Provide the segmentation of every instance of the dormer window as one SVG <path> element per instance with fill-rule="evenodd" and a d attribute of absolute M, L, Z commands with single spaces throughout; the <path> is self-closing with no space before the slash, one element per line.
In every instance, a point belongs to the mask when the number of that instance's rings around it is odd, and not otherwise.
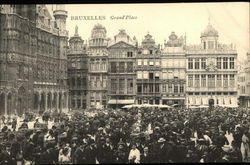
<path fill-rule="evenodd" d="M 133 52 L 127 52 L 127 57 L 133 57 Z"/>
<path fill-rule="evenodd" d="M 214 42 L 212 41 L 208 41 L 208 49 L 214 49 Z"/>
<path fill-rule="evenodd" d="M 153 54 L 153 50 L 149 50 L 149 53 L 152 55 Z"/>

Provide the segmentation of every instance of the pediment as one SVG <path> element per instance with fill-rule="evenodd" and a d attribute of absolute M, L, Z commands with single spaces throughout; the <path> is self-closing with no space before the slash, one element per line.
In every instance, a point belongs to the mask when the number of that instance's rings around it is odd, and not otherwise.
<path fill-rule="evenodd" d="M 109 46 L 109 48 L 134 48 L 135 46 L 127 43 L 123 41 L 119 41 L 121 42 L 118 42 L 114 44 Z"/>

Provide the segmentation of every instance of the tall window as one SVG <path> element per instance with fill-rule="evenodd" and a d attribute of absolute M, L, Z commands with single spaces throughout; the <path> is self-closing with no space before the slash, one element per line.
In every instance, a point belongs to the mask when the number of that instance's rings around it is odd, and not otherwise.
<path fill-rule="evenodd" d="M 228 87 L 228 75 L 223 75 L 223 83 L 224 87 Z"/>
<path fill-rule="evenodd" d="M 119 93 L 122 94 L 124 93 L 125 89 L 125 79 L 119 79 Z"/>
<path fill-rule="evenodd" d="M 168 84 L 168 92 L 170 93 L 174 92 L 172 90 L 172 84 Z"/>
<path fill-rule="evenodd" d="M 137 77 L 138 79 L 142 79 L 142 72 L 140 71 L 137 72 Z"/>
<path fill-rule="evenodd" d="M 230 69 L 234 69 L 234 65 L 235 67 L 234 62 L 234 57 L 230 57 L 230 62 L 229 66 L 230 64 Z"/>
<path fill-rule="evenodd" d="M 199 75 L 195 75 L 195 87 L 199 87 L 200 86 L 200 82 Z"/>
<path fill-rule="evenodd" d="M 188 60 L 188 69 L 193 69 L 193 60 L 194 59 L 190 58 Z"/>
<path fill-rule="evenodd" d="M 159 84 L 155 84 L 155 92 L 158 93 L 160 92 L 159 88 Z"/>
<path fill-rule="evenodd" d="M 137 91 L 138 93 L 142 93 L 142 86 L 143 85 L 139 84 L 137 86 Z"/>
<path fill-rule="evenodd" d="M 142 65 L 146 65 L 144 66 L 148 65 L 148 60 L 146 59 L 144 59 L 144 64 Z"/>
<path fill-rule="evenodd" d="M 154 92 L 154 88 L 153 84 L 149 84 L 149 93 L 153 93 Z"/>
<path fill-rule="evenodd" d="M 162 84 L 162 92 L 165 93 L 166 91 L 166 84 Z"/>
<path fill-rule="evenodd" d="M 214 47 L 214 42 L 212 41 L 208 41 L 208 49 L 213 49 Z"/>
<path fill-rule="evenodd" d="M 206 75 L 201 75 L 201 87 L 206 87 Z"/>
<path fill-rule="evenodd" d="M 116 93 L 117 87 L 117 80 L 115 79 L 111 79 L 111 93 L 114 94 Z"/>
<path fill-rule="evenodd" d="M 188 78 L 188 87 L 193 87 L 193 75 L 189 75 Z"/>
<path fill-rule="evenodd" d="M 228 59 L 229 58 L 225 57 L 223 59 L 223 69 L 228 69 Z"/>
<path fill-rule="evenodd" d="M 149 79 L 154 79 L 154 73 L 149 73 Z"/>
<path fill-rule="evenodd" d="M 134 83 L 133 85 L 133 79 L 127 79 L 127 92 L 128 94 L 132 94 L 133 92 Z"/>
<path fill-rule="evenodd" d="M 133 52 L 127 52 L 127 57 L 133 57 Z"/>
<path fill-rule="evenodd" d="M 184 85 L 182 84 L 180 84 L 180 93 L 184 93 Z"/>
<path fill-rule="evenodd" d="M 129 73 L 133 72 L 133 62 L 128 62 L 127 65 L 127 72 Z"/>
<path fill-rule="evenodd" d="M 195 69 L 200 69 L 199 64 L 199 58 L 195 58 Z"/>
<path fill-rule="evenodd" d="M 178 85 L 176 84 L 174 84 L 174 93 L 178 93 Z"/>
<path fill-rule="evenodd" d="M 221 69 L 221 57 L 218 57 L 217 60 L 217 68 L 220 69 Z"/>
<path fill-rule="evenodd" d="M 218 87 L 222 87 L 222 82 L 221 75 L 217 75 L 217 79 L 216 86 Z"/>
<path fill-rule="evenodd" d="M 111 62 L 111 73 L 116 73 L 117 71 L 116 62 Z"/>
<path fill-rule="evenodd" d="M 120 62 L 119 65 L 119 73 L 124 73 L 125 71 L 125 62 Z"/>
<path fill-rule="evenodd" d="M 138 59 L 138 65 L 142 65 L 142 60 L 140 59 Z"/>
<path fill-rule="evenodd" d="M 230 75 L 230 87 L 234 87 L 235 86 L 235 82 L 234 75 Z"/>
<path fill-rule="evenodd" d="M 144 84 L 143 87 L 143 93 L 148 93 L 148 84 Z"/>
<path fill-rule="evenodd" d="M 107 77 L 105 75 L 103 78 L 103 87 L 106 88 L 107 86 Z"/>
<path fill-rule="evenodd" d="M 101 86 L 100 77 L 98 75 L 96 78 L 97 87 L 100 87 Z"/>
<path fill-rule="evenodd" d="M 206 58 L 201 58 L 201 69 L 205 69 L 206 67 Z"/>
<path fill-rule="evenodd" d="M 215 75 L 211 75 L 211 87 L 213 87 L 214 89 L 215 85 Z"/>
<path fill-rule="evenodd" d="M 212 87 L 212 75 L 208 75 L 208 87 Z"/>

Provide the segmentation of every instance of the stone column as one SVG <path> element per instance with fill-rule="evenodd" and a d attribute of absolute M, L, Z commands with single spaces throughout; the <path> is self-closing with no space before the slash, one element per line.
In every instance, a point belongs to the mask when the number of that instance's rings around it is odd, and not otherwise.
<path fill-rule="evenodd" d="M 208 75 L 206 73 L 206 87 L 209 88 L 208 85 Z"/>
<path fill-rule="evenodd" d="M 217 75 L 216 73 L 214 78 L 215 84 L 215 88 L 217 88 Z"/>
<path fill-rule="evenodd" d="M 4 107 L 5 113 L 3 114 L 7 115 L 7 94 L 5 94 L 4 97 L 4 104 L 5 102 Z"/>
<path fill-rule="evenodd" d="M 68 107 L 68 101 L 69 101 L 68 97 L 68 93 L 66 93 L 66 96 L 65 101 L 66 105 L 65 106 L 67 112 L 69 108 Z"/>
<path fill-rule="evenodd" d="M 48 97 L 47 99 L 48 95 L 49 94 L 45 93 L 45 111 L 47 111 L 48 106 L 47 108 L 48 104 Z"/>
<path fill-rule="evenodd" d="M 56 110 L 58 113 L 59 105 L 59 93 L 57 91 L 56 104 Z"/>
<path fill-rule="evenodd" d="M 202 86 L 201 81 L 202 83 L 202 75 L 199 75 L 199 85 L 200 89 Z"/>
<path fill-rule="evenodd" d="M 126 89 L 128 89 L 128 85 L 129 85 L 127 81 L 129 79 L 125 78 L 124 81 L 125 85 L 124 83 L 125 90 L 124 88 L 124 94 L 128 94 L 128 90 Z"/>
<path fill-rule="evenodd" d="M 80 98 L 80 108 L 83 108 L 82 100 L 83 98 L 83 93 L 81 93 Z"/>
<path fill-rule="evenodd" d="M 228 84 L 228 88 L 230 88 L 230 75 L 228 74 L 227 78 Z"/>
<path fill-rule="evenodd" d="M 41 95 L 42 94 L 38 93 L 38 104 L 37 102 L 38 106 L 37 105 L 38 109 L 38 113 L 40 110 L 40 108 L 41 104 L 40 106 L 41 99 Z"/>

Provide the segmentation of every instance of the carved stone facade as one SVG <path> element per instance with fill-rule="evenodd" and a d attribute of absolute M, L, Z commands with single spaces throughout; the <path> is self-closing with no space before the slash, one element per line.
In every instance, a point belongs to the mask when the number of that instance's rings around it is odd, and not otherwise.
<path fill-rule="evenodd" d="M 67 37 L 68 33 L 65 28 L 67 13 L 64 9 L 63 5 L 57 6 L 57 7 L 53 14 L 54 18 L 52 18 L 45 5 L 1 5 L 0 18 L 1 25 L 0 26 L 0 109 L 0 113 L 3 114 L 14 114 L 12 113 L 22 114 L 27 111 L 33 110 L 37 112 L 42 112 L 48 110 L 59 110 L 57 111 L 67 110 L 68 91 L 67 84 L 67 62 L 66 53 Z"/>
<path fill-rule="evenodd" d="M 167 42 L 165 42 L 164 47 L 161 54 L 162 70 L 162 76 L 161 83 L 162 91 L 161 89 L 162 97 L 162 102 L 163 104 L 172 105 L 177 104 L 175 105 L 181 106 L 185 105 L 186 83 L 186 67 L 185 46 L 185 38 L 182 36 L 178 37 L 175 33 L 176 32 L 172 32 Z"/>
<path fill-rule="evenodd" d="M 161 74 L 161 64 L 160 55 L 161 57 L 160 51 L 160 47 L 156 45 L 154 40 L 150 34 L 147 34 L 142 42 L 141 46 L 139 46 L 138 51 L 136 58 L 136 67 L 135 69 L 137 73 L 136 84 L 137 88 L 136 99 L 136 103 L 139 104 L 160 104 L 161 102 L 161 84 L 160 80 L 162 75 Z"/>
<path fill-rule="evenodd" d="M 69 48 L 67 53 L 68 61 L 68 76 L 69 94 L 70 92 L 69 99 L 69 107 L 71 110 L 80 109 L 85 109 L 87 106 L 87 96 L 88 82 L 87 84 L 88 68 L 87 47 L 85 43 L 84 45 L 84 40 L 82 40 L 78 33 L 78 28 L 76 25 L 75 29 L 75 33 L 74 36 L 70 38 L 69 43 Z"/>
<path fill-rule="evenodd" d="M 209 100 L 213 101 L 215 106 L 219 105 L 224 106 L 238 106 L 237 95 L 237 63 L 236 65 L 237 57 L 237 53 L 234 47 L 225 45 L 218 42 L 218 32 L 209 24 L 201 35 L 201 45 L 188 46 L 186 52 L 186 75 L 187 86 L 186 90 L 187 96 L 186 103 L 188 106 L 193 105 L 209 105 Z"/>
<path fill-rule="evenodd" d="M 108 50 L 108 87 L 108 103 L 109 107 L 116 108 L 120 108 L 125 105 L 135 103 L 136 90 L 135 85 L 136 87 L 136 73 L 134 69 L 135 64 L 136 60 L 137 50 L 137 43 L 135 39 L 131 39 L 129 35 L 126 34 L 125 30 L 121 29 L 117 35 L 115 35 L 113 40 L 109 43 Z"/>
<path fill-rule="evenodd" d="M 238 80 L 239 92 L 238 90 L 239 96 L 239 105 L 242 107 L 250 107 L 250 53 L 247 53 L 247 60 L 243 62 L 244 63 L 237 65 L 239 66 L 238 72 L 239 70 L 238 76 Z"/>
<path fill-rule="evenodd" d="M 106 28 L 100 24 L 96 24 L 92 30 L 88 48 L 88 65 L 89 63 L 88 70 L 88 96 L 87 94 L 88 102 L 88 107 L 92 107 L 99 108 L 107 107 L 107 93 L 108 71 L 108 54 L 107 50 L 108 44 L 108 40 L 106 37 Z"/>

